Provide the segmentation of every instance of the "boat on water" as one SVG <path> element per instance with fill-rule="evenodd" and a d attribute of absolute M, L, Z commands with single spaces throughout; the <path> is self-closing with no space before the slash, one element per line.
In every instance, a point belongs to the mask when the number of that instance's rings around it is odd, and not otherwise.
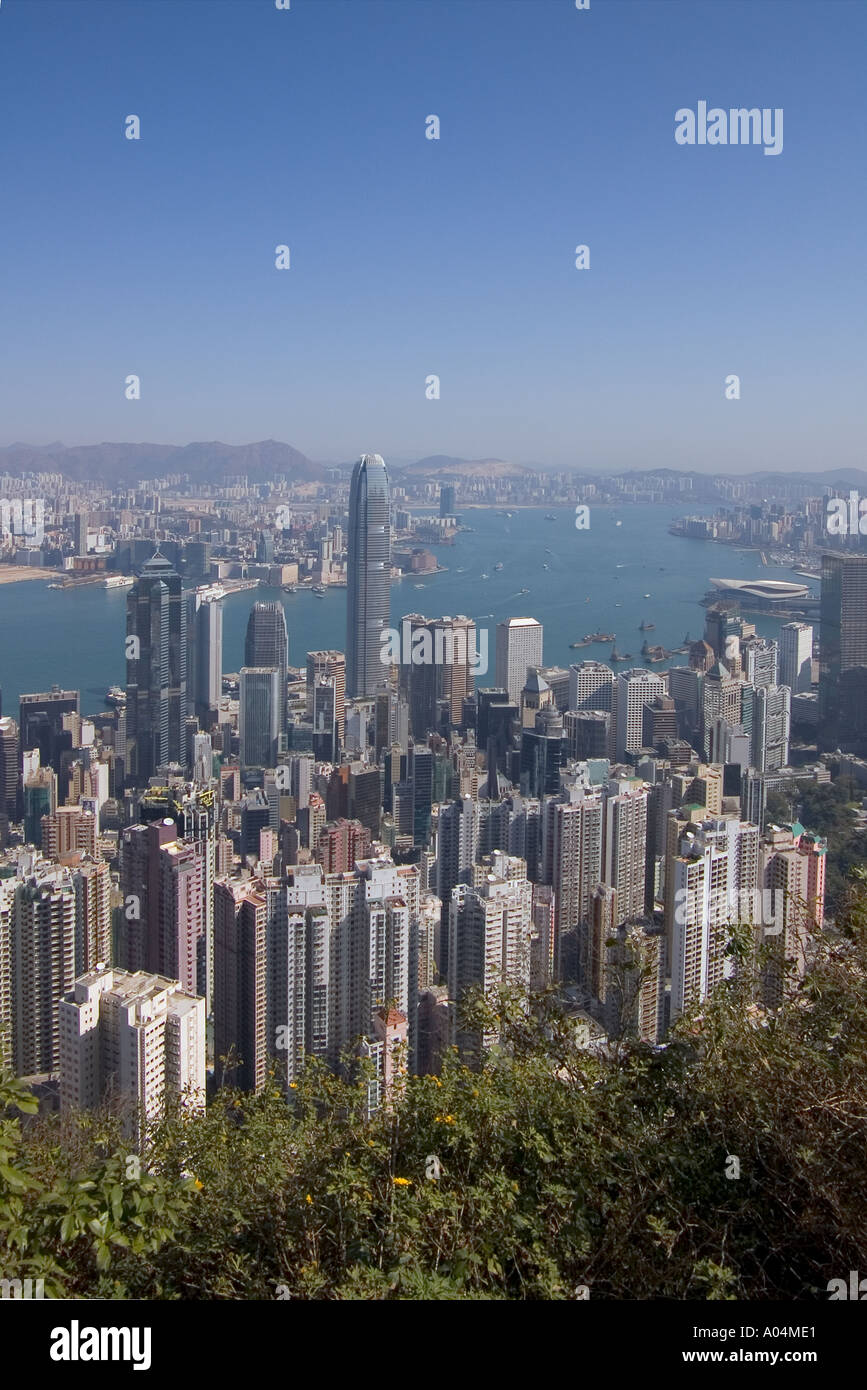
<path fill-rule="evenodd" d="M 480 576 L 481 580 L 487 580 L 491 577 L 485 572 L 483 572 Z"/>
<path fill-rule="evenodd" d="M 655 629 L 655 625 L 654 623 L 643 620 L 639 627 L 639 631 L 645 632 L 646 631 Z"/>
<path fill-rule="evenodd" d="M 493 567 L 495 572 L 502 570 L 504 567 L 503 562 L 497 562 Z"/>
<path fill-rule="evenodd" d="M 621 663 L 629 658 L 617 652 L 616 646 L 612 648 L 609 660 L 612 664 Z"/>
<path fill-rule="evenodd" d="M 548 571 L 550 567 L 547 563 L 543 563 L 543 569 L 547 571 Z"/>
<path fill-rule="evenodd" d="M 649 599 L 651 596 L 651 594 L 647 593 L 645 593 L 644 596 L 645 599 Z"/>
<path fill-rule="evenodd" d="M 119 575 L 110 575 L 105 578 L 104 583 L 104 587 L 108 589 L 127 588 L 132 586 L 135 582 L 134 577 Z"/>
<path fill-rule="evenodd" d="M 456 574 L 461 574 L 466 573 L 466 569 L 465 567 L 461 567 L 456 570 Z"/>
<path fill-rule="evenodd" d="M 111 685 L 107 691 L 106 700 L 111 703 L 120 703 L 126 701 L 126 694 L 123 688 L 116 685 Z"/>
<path fill-rule="evenodd" d="M 59 590 L 64 588 L 63 583 L 59 582 L 50 582 L 47 586 L 48 589 L 52 589 Z"/>
<path fill-rule="evenodd" d="M 297 589 L 296 585 L 292 584 L 287 584 L 282 586 L 282 592 L 288 594 L 297 594 Z"/>
<path fill-rule="evenodd" d="M 577 641 L 570 644 L 570 649 L 577 649 L 585 647 L 591 644 L 587 639 L 583 640 Z"/>
<path fill-rule="evenodd" d="M 555 521 L 556 517 L 555 514 L 546 514 L 544 519 L 548 521 Z"/>
<path fill-rule="evenodd" d="M 319 584 L 312 586 L 311 592 L 319 597 L 324 597 L 326 593 L 325 585 Z"/>
<path fill-rule="evenodd" d="M 530 589 L 525 587 L 526 588 L 523 588 L 518 592 L 522 595 L 530 593 Z"/>
<path fill-rule="evenodd" d="M 590 633 L 584 635 L 584 640 L 586 644 L 614 642 L 617 634 L 598 631 Z"/>

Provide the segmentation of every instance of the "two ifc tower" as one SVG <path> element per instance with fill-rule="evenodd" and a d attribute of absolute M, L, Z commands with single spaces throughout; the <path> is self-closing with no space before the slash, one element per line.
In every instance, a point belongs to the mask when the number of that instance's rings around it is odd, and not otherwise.
<path fill-rule="evenodd" d="M 347 557 L 346 692 L 351 697 L 371 696 L 382 685 L 381 634 L 390 619 L 391 548 L 390 543 L 390 491 L 388 474 L 383 458 L 377 454 L 364 454 L 354 467 L 351 481 Z"/>

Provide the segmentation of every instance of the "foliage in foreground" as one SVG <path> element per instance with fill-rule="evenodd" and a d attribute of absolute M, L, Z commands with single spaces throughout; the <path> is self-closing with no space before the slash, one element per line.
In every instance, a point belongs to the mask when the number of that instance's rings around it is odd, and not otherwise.
<path fill-rule="evenodd" d="M 54 1117 L 24 1126 L 9 1116 L 0 1123 L 0 1270 L 4 1277 L 46 1277 L 46 1291 L 74 1296 L 191 1299 L 565 1299 L 586 1285 L 592 1298 L 826 1298 L 826 1282 L 862 1265 L 867 1203 L 867 901 L 863 885 L 852 891 L 841 935 L 820 940 L 812 976 L 772 1017 L 750 1009 L 745 987 L 733 982 L 674 1030 L 663 1050 L 629 1044 L 607 1059 L 584 1052 L 554 998 L 536 999 L 532 1015 L 509 994 L 475 1008 L 498 1011 L 508 1041 L 475 1073 L 450 1054 L 440 1077 L 409 1078 L 391 1110 L 366 1121 L 363 1090 L 312 1064 L 285 1102 L 276 1081 L 257 1097 L 223 1091 L 202 1117 L 174 1113 L 155 1134 L 146 1174 L 131 1177 L 116 1117 Z M 14 1084 L 6 1083 L 0 1107 L 16 1102 Z"/>

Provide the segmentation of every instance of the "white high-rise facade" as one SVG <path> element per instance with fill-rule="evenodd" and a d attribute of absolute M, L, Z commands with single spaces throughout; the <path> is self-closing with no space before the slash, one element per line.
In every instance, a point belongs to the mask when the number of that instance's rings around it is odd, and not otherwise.
<path fill-rule="evenodd" d="M 140 1137 L 142 1119 L 152 1123 L 162 1116 L 169 1095 L 177 1095 L 194 1108 L 204 1108 L 206 1075 L 206 1026 L 204 998 L 186 993 L 175 980 L 142 971 L 132 973 L 105 965 L 75 980 L 72 990 L 58 1003 L 62 1108 L 93 1109 L 109 1095 L 129 1103 L 128 1132 Z"/>
<path fill-rule="evenodd" d="M 615 691 L 615 745 L 617 761 L 624 761 L 628 753 L 635 751 L 643 746 L 643 706 L 655 698 L 666 694 L 665 678 L 640 668 L 633 668 L 629 671 L 618 673 Z"/>
<path fill-rule="evenodd" d="M 609 782 L 604 802 L 602 882 L 616 890 L 615 926 L 643 915 L 645 908 L 645 880 L 648 790 L 644 784 L 632 779 Z"/>
<path fill-rule="evenodd" d="M 499 623 L 496 630 L 496 684 L 507 691 L 511 702 L 520 705 L 521 692 L 526 680 L 528 668 L 542 666 L 543 636 L 543 627 L 535 618 L 518 617 Z"/>
<path fill-rule="evenodd" d="M 496 1040 L 496 1034 L 488 1032 L 481 1035 L 462 1026 L 461 1004 L 468 988 L 478 988 L 485 993 L 498 984 L 507 983 L 528 988 L 530 981 L 532 922 L 532 885 L 527 881 L 524 860 L 494 851 L 491 870 L 479 887 L 460 885 L 453 890 L 449 907 L 449 975 L 450 1025 L 452 1039 L 462 1050 L 477 1058 L 480 1045 L 491 1046 Z"/>
<path fill-rule="evenodd" d="M 780 632 L 780 666 L 779 681 L 790 688 L 793 694 L 810 693 L 812 686 L 812 666 L 813 626 L 798 621 L 782 625 Z"/>

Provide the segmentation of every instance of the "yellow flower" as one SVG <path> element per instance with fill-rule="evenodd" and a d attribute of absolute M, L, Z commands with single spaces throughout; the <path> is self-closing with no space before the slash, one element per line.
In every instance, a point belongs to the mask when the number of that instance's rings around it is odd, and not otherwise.
<path fill-rule="evenodd" d="M 194 1185 L 197 1190 L 202 1190 L 204 1184 L 200 1180 L 196 1179 Z"/>
<path fill-rule="evenodd" d="M 448 1114 L 446 1115 L 439 1115 L 435 1117 L 435 1122 L 440 1122 L 448 1124 L 452 1124 L 456 1123 L 454 1115 Z"/>
<path fill-rule="evenodd" d="M 290 1083 L 289 1084 L 289 1088 L 292 1089 L 297 1089 L 297 1083 L 293 1082 L 292 1082 Z"/>
<path fill-rule="evenodd" d="M 308 1193 L 305 1200 L 308 1204 L 312 1204 L 313 1200 L 312 1195 Z"/>
<path fill-rule="evenodd" d="M 408 1186 L 412 1185 L 412 1180 L 402 1177 L 395 1177 L 393 1180 L 393 1184 L 399 1186 Z"/>
<path fill-rule="evenodd" d="M 373 1200 L 372 1192 L 365 1190 L 364 1197 L 368 1200 Z"/>

